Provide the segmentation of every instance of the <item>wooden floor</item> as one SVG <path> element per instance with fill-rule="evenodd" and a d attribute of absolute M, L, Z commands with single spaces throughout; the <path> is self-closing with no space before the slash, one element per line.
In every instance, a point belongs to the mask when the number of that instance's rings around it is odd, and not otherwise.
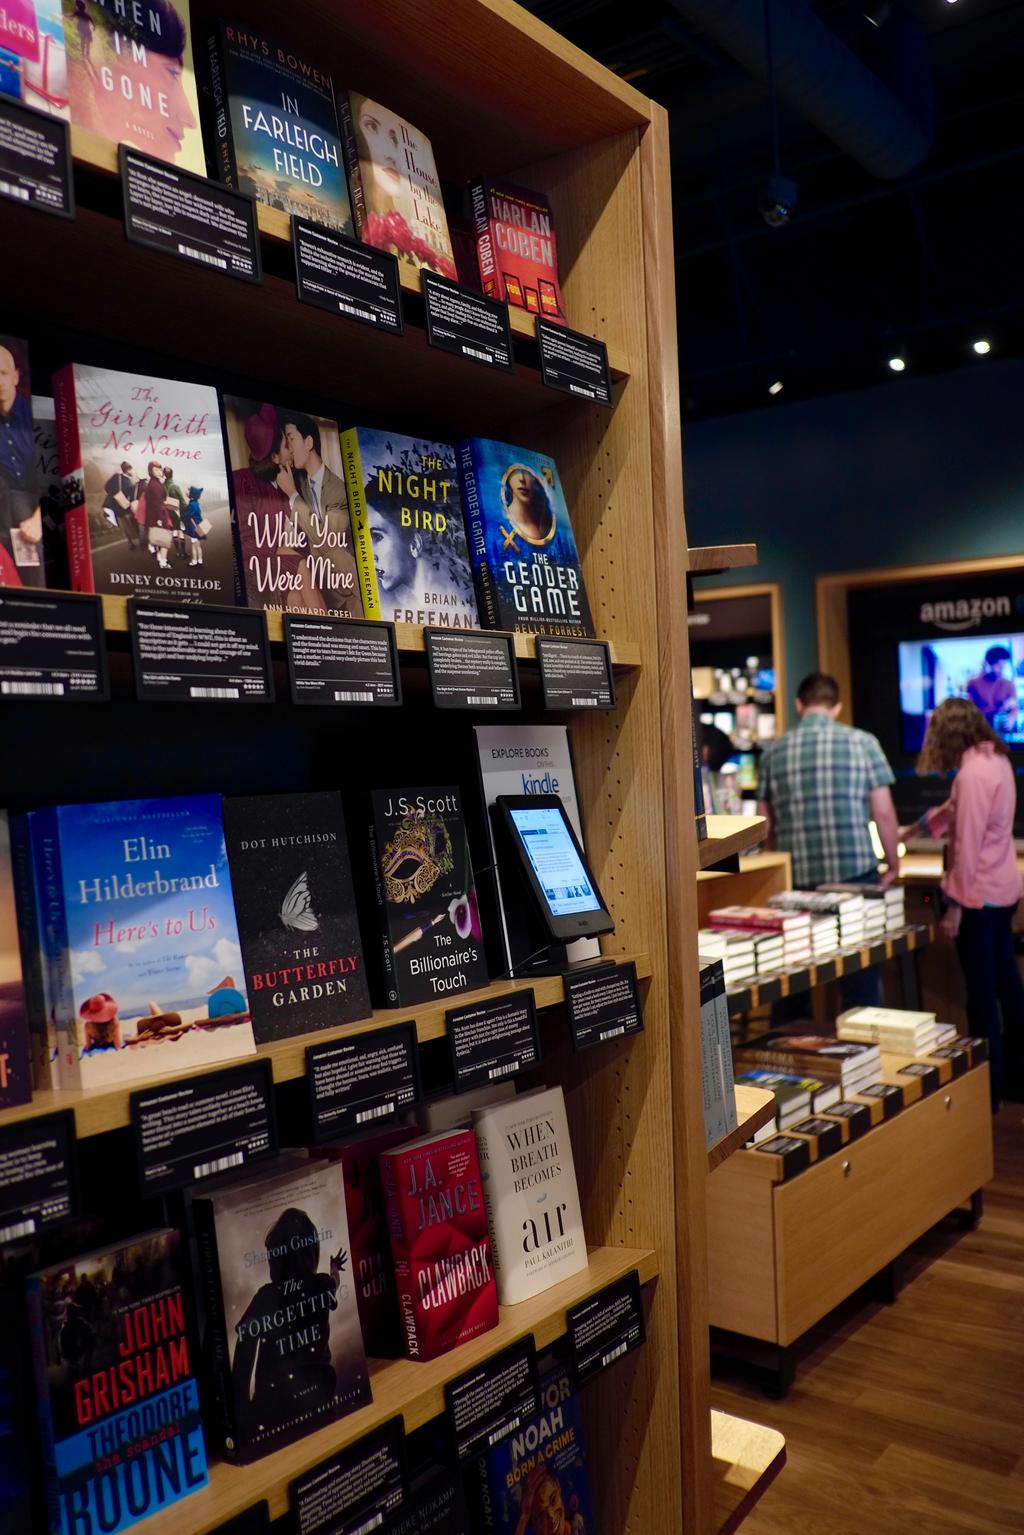
<path fill-rule="evenodd" d="M 714 1405 L 779 1429 L 787 1438 L 788 1464 L 742 1527 L 743 1535 L 986 1535 L 1024 1530 L 1024 1107 L 1007 1104 L 996 1124 L 996 1178 L 985 1192 L 985 1213 L 975 1232 L 939 1227 L 913 1249 L 906 1285 L 894 1306 L 859 1299 L 838 1310 L 804 1340 L 794 1388 L 783 1402 L 768 1399 L 739 1367 L 715 1368 Z"/>

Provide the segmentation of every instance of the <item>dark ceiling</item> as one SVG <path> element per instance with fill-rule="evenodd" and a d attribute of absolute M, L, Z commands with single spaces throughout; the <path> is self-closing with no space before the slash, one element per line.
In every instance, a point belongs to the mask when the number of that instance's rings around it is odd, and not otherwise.
<path fill-rule="evenodd" d="M 992 358 L 1024 352 L 1024 0 L 803 0 L 806 7 L 867 65 L 892 69 L 884 44 L 900 28 L 916 35 L 919 68 L 909 87 L 918 104 L 934 90 L 934 138 L 917 167 L 895 180 L 881 180 L 864 169 L 786 102 L 778 110 L 781 169 L 798 187 L 797 210 L 786 228 L 769 228 L 759 211 L 759 185 L 773 168 L 768 90 L 691 20 L 665 0 L 526 0 L 529 10 L 670 110 L 681 366 L 685 412 L 691 419 L 891 379 L 888 357 L 905 356 L 906 376 L 958 365 L 986 366 L 971 348 L 975 339 L 989 339 Z M 788 42 L 778 23 L 773 32 L 776 59 Z M 767 387 L 778 378 L 785 388 L 772 399 Z"/>

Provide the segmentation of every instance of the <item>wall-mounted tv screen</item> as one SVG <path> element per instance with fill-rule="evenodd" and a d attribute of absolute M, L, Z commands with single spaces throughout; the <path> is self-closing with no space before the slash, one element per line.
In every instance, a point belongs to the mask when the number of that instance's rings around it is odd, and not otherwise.
<path fill-rule="evenodd" d="M 899 670 L 903 748 L 911 754 L 920 751 L 930 715 L 941 702 L 952 696 L 966 697 L 976 704 L 996 733 L 1013 748 L 1024 748 L 1024 634 L 995 635 L 988 634 L 904 642 L 899 643 Z"/>

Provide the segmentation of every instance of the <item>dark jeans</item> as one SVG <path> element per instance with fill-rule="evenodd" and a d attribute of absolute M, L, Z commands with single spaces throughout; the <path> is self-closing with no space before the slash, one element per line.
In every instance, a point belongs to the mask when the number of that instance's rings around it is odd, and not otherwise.
<path fill-rule="evenodd" d="M 971 1032 L 987 1039 L 989 1044 L 992 1104 L 994 1110 L 999 1106 L 1003 1093 L 1004 1055 L 1008 1057 L 1014 1092 L 1018 1091 L 1024 1033 L 1024 988 L 1016 964 L 1012 926 L 1016 904 L 1006 907 L 964 908 L 956 944 L 966 984 L 968 1021 Z"/>
<path fill-rule="evenodd" d="M 882 1002 L 881 972 L 876 965 L 839 978 L 838 984 L 842 1010 L 864 1006 L 880 1006 Z M 813 1018 L 813 996 L 810 990 L 780 999 L 772 1004 L 769 1024 L 773 1029 L 786 1026 L 800 1020 L 808 1020 Z M 874 883 L 878 878 L 877 870 L 873 869 L 846 882 L 851 883 Z"/>

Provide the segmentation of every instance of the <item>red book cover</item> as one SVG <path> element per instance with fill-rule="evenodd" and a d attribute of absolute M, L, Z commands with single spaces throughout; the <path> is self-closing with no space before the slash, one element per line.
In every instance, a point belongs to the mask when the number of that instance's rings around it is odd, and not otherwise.
<path fill-rule="evenodd" d="M 810 927 L 809 913 L 789 913 L 766 907 L 749 907 L 736 905 L 724 907 L 709 913 L 709 925 L 714 928 L 728 928 L 758 931 L 775 931 L 783 933 Z"/>
<path fill-rule="evenodd" d="M 556 236 L 550 203 L 543 195 L 511 183 L 482 178 L 471 184 L 470 193 L 482 289 L 485 295 L 541 315 L 559 324 L 567 322 L 558 275 Z"/>
<path fill-rule="evenodd" d="M 475 1132 L 465 1129 L 425 1137 L 381 1155 L 380 1160 L 405 1351 L 410 1359 L 431 1360 L 493 1328 L 498 1322 L 498 1303 Z"/>

